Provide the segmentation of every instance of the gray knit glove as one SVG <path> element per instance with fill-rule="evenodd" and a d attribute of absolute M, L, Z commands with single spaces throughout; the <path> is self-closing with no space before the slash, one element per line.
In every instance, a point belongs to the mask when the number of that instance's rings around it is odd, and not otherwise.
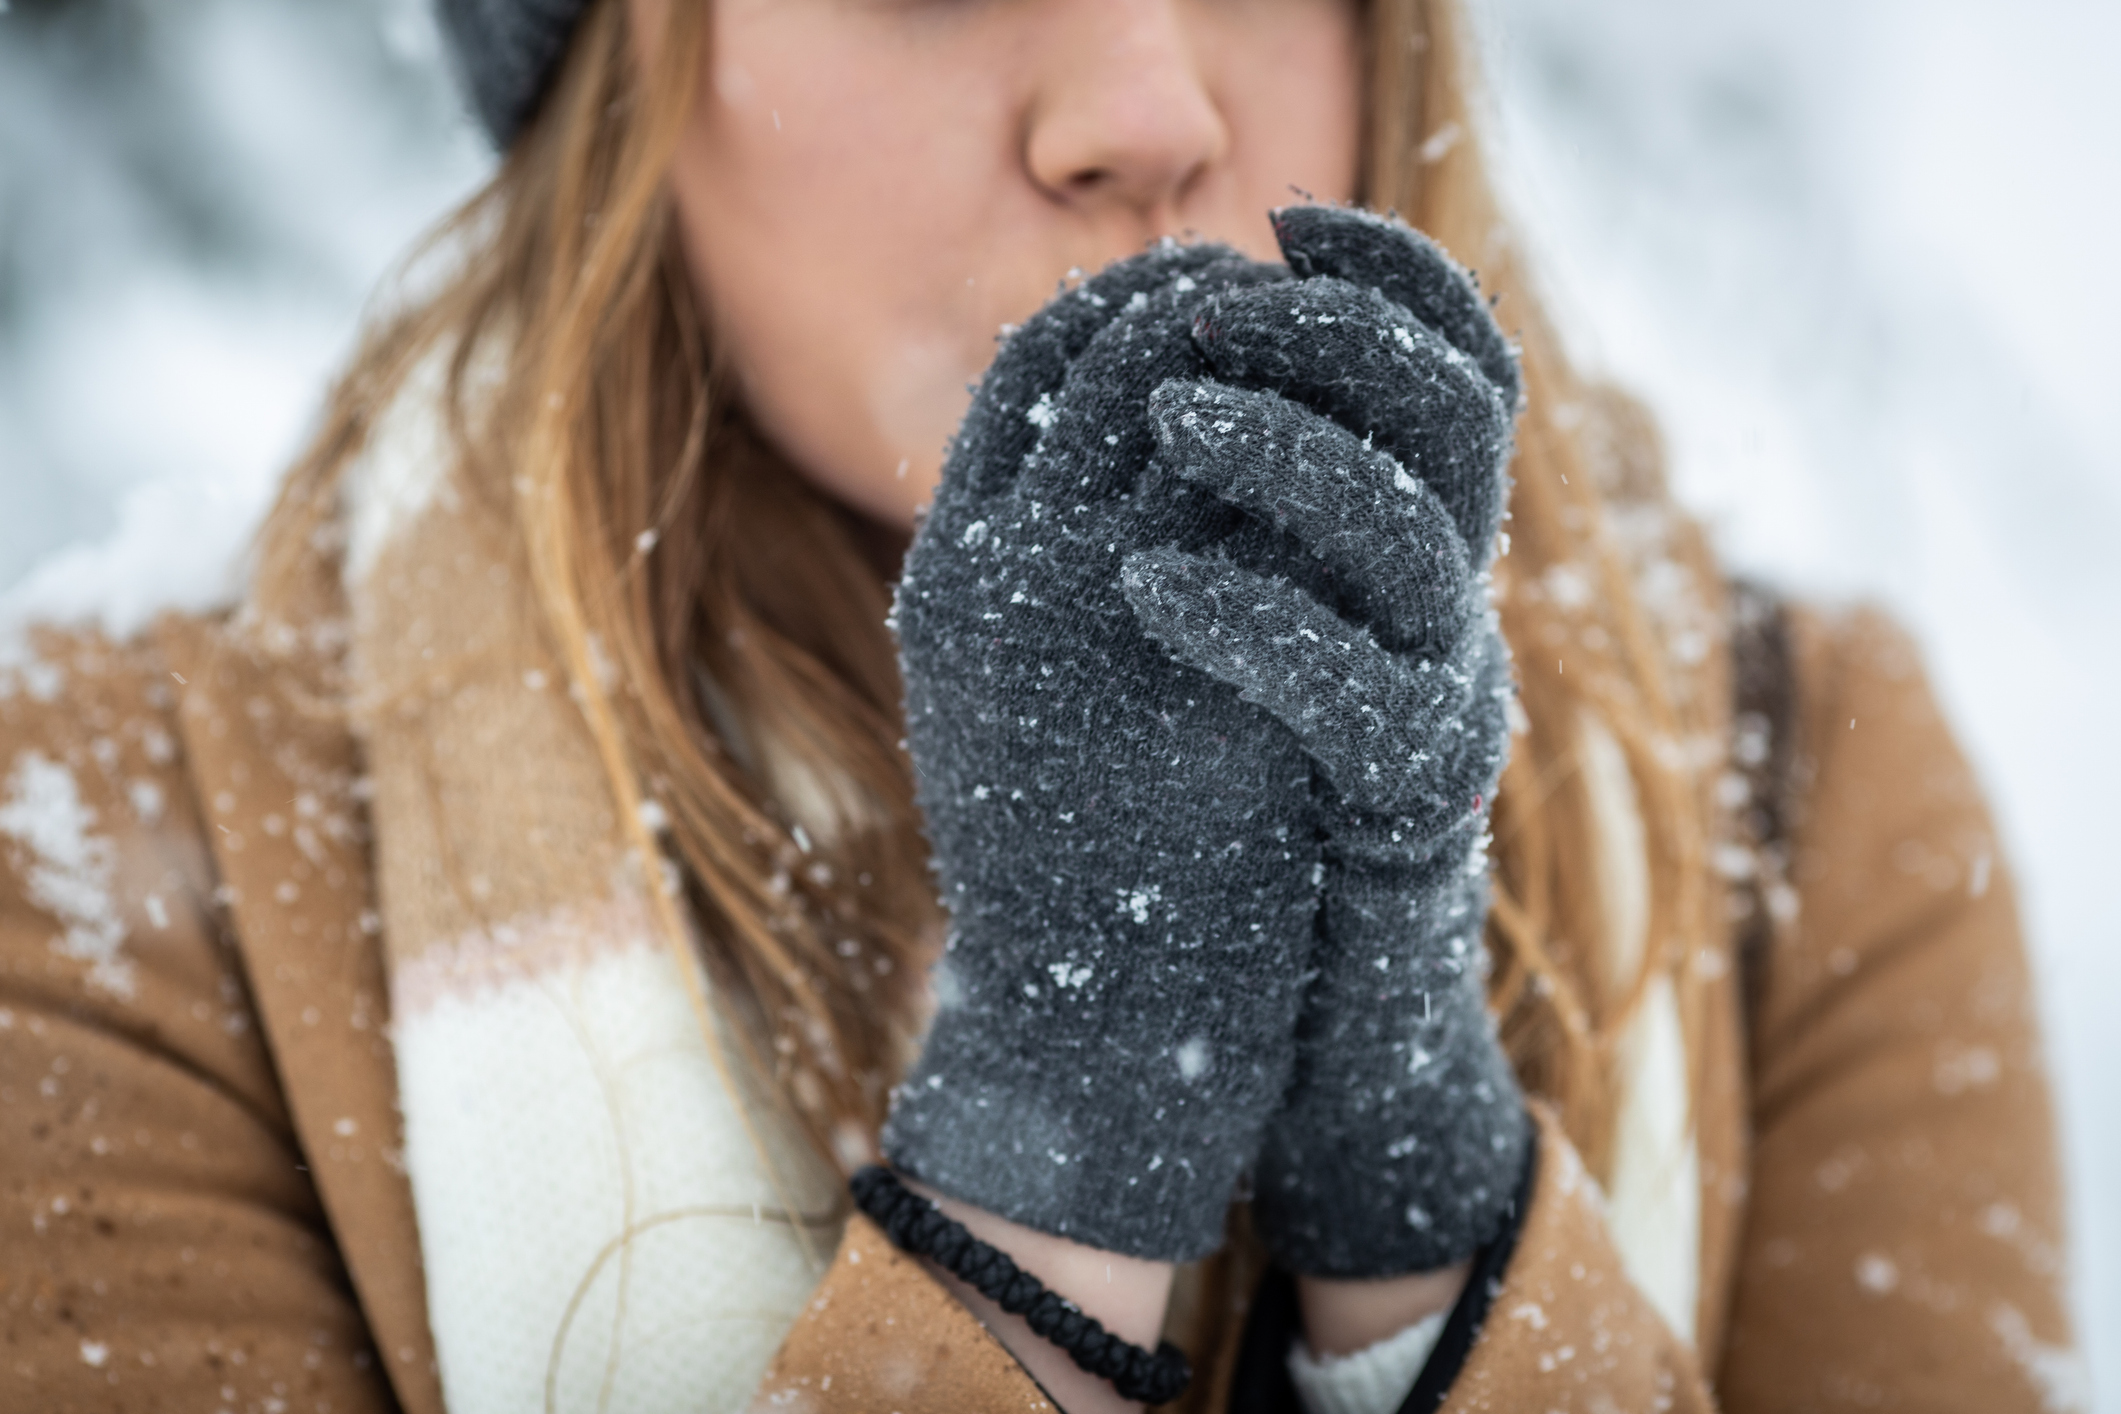
<path fill-rule="evenodd" d="M 1318 968 L 1301 1016 L 1296 1080 L 1259 1154 L 1254 1213 L 1263 1238 L 1283 1264 L 1301 1273 L 1364 1278 L 1437 1268 L 1472 1253 L 1503 1226 L 1529 1140 L 1522 1100 L 1484 1004 L 1482 934 L 1486 910 L 1486 814 L 1507 748 L 1508 657 L 1488 597 L 1487 568 L 1501 513 L 1519 386 L 1515 359 L 1469 277 L 1428 240 L 1398 223 L 1317 206 L 1282 212 L 1276 228 L 1298 280 L 1218 295 L 1197 322 L 1196 336 L 1218 379 L 1163 385 L 1153 397 L 1163 470 L 1285 530 L 1317 556 L 1308 574 L 1266 573 L 1235 547 L 1143 549 L 1126 557 L 1125 588 L 1144 625 L 1179 657 L 1275 713 L 1317 763 L 1312 789 L 1324 837 Z"/>
<path fill-rule="evenodd" d="M 1177 661 L 1142 631 L 1119 586 L 1122 554 L 1145 545 L 1232 543 L 1266 554 L 1268 533 L 1233 508 L 1173 481 L 1166 496 L 1138 494 L 1155 445 L 1148 395 L 1161 384 L 1208 371 L 1189 330 L 1208 297 L 1290 278 L 1217 247 L 1164 247 L 1118 266 L 1051 304 L 1009 340 L 981 385 L 906 562 L 895 608 L 918 793 L 952 923 L 934 981 L 938 1009 L 920 1061 L 898 1092 L 882 1140 L 890 1162 L 929 1185 L 1020 1223 L 1110 1250 L 1177 1262 L 1218 1247 L 1229 1200 L 1292 1076 L 1297 1015 L 1314 931 L 1319 845 L 1309 817 L 1310 758 L 1273 715 Z"/>

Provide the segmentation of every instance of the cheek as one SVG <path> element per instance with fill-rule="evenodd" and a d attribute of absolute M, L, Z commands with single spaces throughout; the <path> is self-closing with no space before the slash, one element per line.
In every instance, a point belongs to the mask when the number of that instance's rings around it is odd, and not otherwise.
<path fill-rule="evenodd" d="M 1231 214 L 1242 224 L 1245 238 L 1225 237 L 1262 259 L 1279 259 L 1266 211 L 1302 198 L 1342 203 L 1355 199 L 1359 177 L 1363 82 L 1360 15 L 1346 0 L 1258 0 L 1223 12 L 1205 24 L 1215 51 L 1219 104 L 1231 132 L 1231 195 L 1240 209 Z"/>
<path fill-rule="evenodd" d="M 840 0 L 724 0 L 716 8 L 713 64 L 672 174 L 688 258 L 758 425 L 815 483 L 880 520 L 906 526 L 933 491 L 945 446 L 993 352 L 996 330 L 1035 311 L 1070 266 L 1093 268 L 1136 249 L 1149 233 L 1131 228 L 1120 239 L 1064 214 L 1028 183 L 1017 142 L 1024 75 L 1040 71 L 1035 26 L 997 10 L 989 22 L 949 31 L 867 19 Z M 1186 30 L 1232 139 L 1224 162 L 1178 214 L 1177 228 L 1277 259 L 1267 211 L 1290 200 L 1292 186 L 1326 201 L 1354 196 L 1360 81 L 1354 9 L 1343 0 L 1176 0 L 1190 11 Z"/>
<path fill-rule="evenodd" d="M 943 447 L 992 351 L 993 331 L 1011 312 L 979 278 L 982 216 L 1010 175 L 1006 114 L 995 91 L 922 81 L 926 66 L 883 52 L 864 33 L 797 0 L 750 6 L 739 0 L 718 14 L 712 85 L 683 141 L 673 179 L 690 262 L 708 300 L 715 333 L 737 370 L 753 414 L 763 429 L 814 481 L 880 519 L 906 524 L 933 488 Z"/>

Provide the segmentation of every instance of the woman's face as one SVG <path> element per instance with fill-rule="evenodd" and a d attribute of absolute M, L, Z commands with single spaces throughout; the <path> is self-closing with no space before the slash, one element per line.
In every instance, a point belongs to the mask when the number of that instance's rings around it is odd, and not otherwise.
<path fill-rule="evenodd" d="M 755 419 L 804 472 L 835 495 L 884 523 L 907 527 L 934 491 L 944 450 L 1003 326 L 1029 317 L 1072 271 L 1091 272 L 1165 234 L 1223 241 L 1262 259 L 1276 258 L 1268 211 L 1301 193 L 1324 201 L 1352 198 L 1357 173 L 1361 88 L 1356 0 L 715 0 L 708 70 L 671 174 L 688 256 L 717 338 L 734 363 Z M 632 0 L 645 34 L 658 0 Z"/>

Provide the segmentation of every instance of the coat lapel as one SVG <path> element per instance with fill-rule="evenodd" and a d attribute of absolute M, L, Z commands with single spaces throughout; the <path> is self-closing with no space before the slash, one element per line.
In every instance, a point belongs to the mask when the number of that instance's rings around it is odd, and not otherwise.
<path fill-rule="evenodd" d="M 258 662 L 213 624 L 171 618 L 157 629 L 165 656 L 186 684 L 180 720 L 236 942 L 311 1174 L 389 1377 L 406 1414 L 442 1414 L 412 1195 L 403 1171 L 397 1089 L 358 756 L 353 738 L 340 722 L 302 701 L 283 668 Z"/>
<path fill-rule="evenodd" d="M 340 1251 L 402 1407 L 409 1414 L 443 1414 L 412 1194 L 403 1170 L 398 1090 L 358 747 L 343 722 L 308 705 L 283 665 L 258 662 L 213 624 L 171 617 L 157 627 L 164 656 L 186 682 L 181 721 L 235 938 L 301 1143 Z M 1724 962 L 1701 1033 L 1688 1037 L 1695 1083 L 1694 1120 L 1703 1162 L 1701 1347 L 1711 1362 L 1721 1342 L 1730 1266 L 1745 1196 L 1744 1061 L 1729 950 L 1718 949 Z"/>

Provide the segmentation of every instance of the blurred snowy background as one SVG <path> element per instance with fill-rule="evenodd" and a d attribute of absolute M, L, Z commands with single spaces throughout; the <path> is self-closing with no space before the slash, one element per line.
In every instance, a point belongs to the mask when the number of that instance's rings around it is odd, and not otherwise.
<path fill-rule="evenodd" d="M 2080 1319 L 2106 1408 L 2121 1404 L 2121 891 L 2113 887 L 2121 808 L 2121 453 L 2121 264 L 2111 255 L 2121 214 L 2121 7 L 2106 1 L 1796 0 L 1770 7 L 1649 0 L 1476 0 L 1494 88 L 1491 130 L 1509 193 L 1582 356 L 1647 396 L 1664 420 L 1683 497 L 1710 521 L 1731 561 L 1817 596 L 1881 598 L 1912 624 L 1995 799 L 2024 880 L 2070 1142 Z M 244 543 L 379 278 L 419 232 L 477 183 L 489 159 L 449 89 L 424 0 L 0 0 L 0 626 L 34 616 L 100 617 L 122 631 L 159 607 L 225 599 Z"/>

